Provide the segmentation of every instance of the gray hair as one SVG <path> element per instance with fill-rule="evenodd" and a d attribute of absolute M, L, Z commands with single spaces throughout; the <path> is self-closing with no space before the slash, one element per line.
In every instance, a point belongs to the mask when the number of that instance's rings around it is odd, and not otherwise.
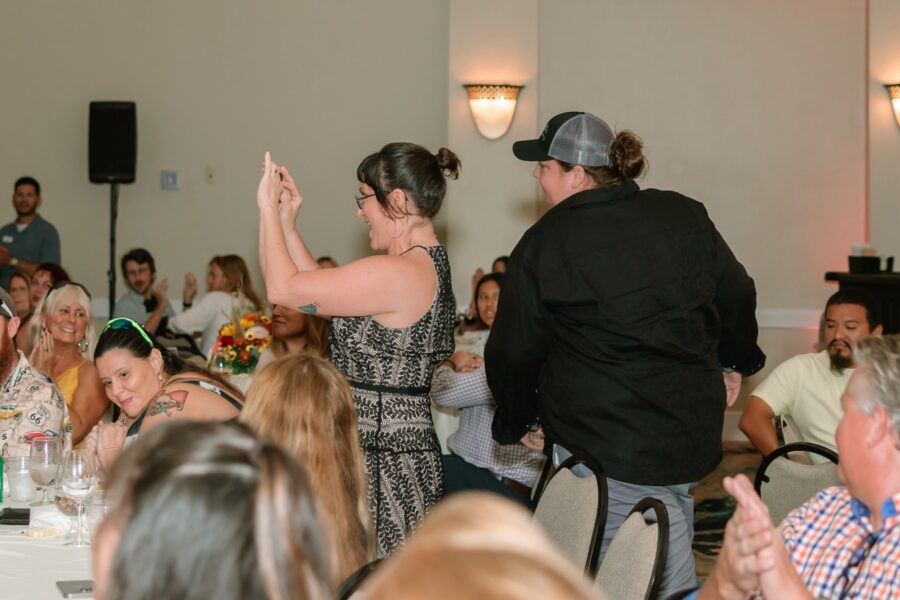
<path fill-rule="evenodd" d="M 856 398 L 857 407 L 865 414 L 871 414 L 877 405 L 885 409 L 896 435 L 900 438 L 900 335 L 879 336 L 864 338 L 857 344 L 854 355 L 857 368 L 865 368 L 874 389 L 874 394 L 868 398 Z"/>

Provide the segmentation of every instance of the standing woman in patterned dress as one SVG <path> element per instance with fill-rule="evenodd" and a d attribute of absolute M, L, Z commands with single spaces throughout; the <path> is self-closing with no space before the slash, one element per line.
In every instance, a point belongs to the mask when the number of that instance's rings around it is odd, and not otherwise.
<path fill-rule="evenodd" d="M 436 237 L 432 223 L 446 192 L 446 178 L 457 178 L 460 162 L 454 153 L 442 147 L 436 155 L 413 143 L 391 143 L 364 159 L 357 170 L 356 216 L 369 225 L 370 248 L 379 253 L 336 268 L 321 269 L 294 227 L 303 200 L 287 168 L 274 164 L 267 152 L 257 195 L 260 218 L 260 258 L 269 301 L 313 314 L 332 316 L 332 362 L 345 374 L 352 389 L 369 483 L 368 499 L 377 538 L 377 556 L 387 556 L 400 544 L 442 494 L 441 452 L 431 419 L 429 390 L 434 365 L 452 354 L 454 305 L 447 252 Z"/>

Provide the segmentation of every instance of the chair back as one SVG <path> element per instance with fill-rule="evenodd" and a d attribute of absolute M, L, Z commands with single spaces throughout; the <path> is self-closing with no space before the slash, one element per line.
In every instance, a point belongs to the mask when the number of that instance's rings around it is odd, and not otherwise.
<path fill-rule="evenodd" d="M 382 559 L 377 559 L 365 564 L 348 576 L 339 587 L 336 594 L 337 600 L 349 600 L 355 593 L 363 583 L 374 571 Z"/>
<path fill-rule="evenodd" d="M 553 461 L 550 457 L 544 458 L 544 460 L 539 478 L 537 480 L 532 486 L 530 498 L 534 503 L 539 496 L 540 496 L 546 485 L 558 469 L 553 463 Z"/>
<path fill-rule="evenodd" d="M 541 526 L 555 545 L 591 578 L 595 576 L 606 521 L 607 505 L 607 484 L 604 471 L 596 460 L 584 454 L 577 454 L 564 461 L 538 497 L 533 521 Z M 570 470 L 578 464 L 583 465 L 592 472 L 589 477 L 578 477 Z"/>
<path fill-rule="evenodd" d="M 780 447 L 787 444 L 802 442 L 804 441 L 793 418 L 787 415 L 776 415 L 774 418 L 778 443 Z"/>
<path fill-rule="evenodd" d="M 754 487 L 769 510 L 774 525 L 778 525 L 790 511 L 800 506 L 820 491 L 828 487 L 840 484 L 837 475 L 838 455 L 829 449 L 816 444 L 801 442 L 779 447 L 765 458 L 757 471 Z M 806 464 L 791 459 L 790 454 L 804 452 L 825 457 L 829 461 L 819 464 Z"/>
<path fill-rule="evenodd" d="M 647 497 L 638 502 L 633 508 L 612 539 L 597 573 L 593 588 L 603 596 L 620 600 L 650 600 L 658 596 L 665 569 L 668 550 L 668 538 L 669 530 L 668 513 L 664 503 L 655 498 Z M 654 514 L 651 520 L 645 520 L 644 511 L 652 510 Z"/>

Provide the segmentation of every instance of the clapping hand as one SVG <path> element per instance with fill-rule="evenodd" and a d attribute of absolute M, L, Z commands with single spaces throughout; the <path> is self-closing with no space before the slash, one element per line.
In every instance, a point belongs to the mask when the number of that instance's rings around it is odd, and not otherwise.
<path fill-rule="evenodd" d="M 270 153 L 266 152 L 264 156 L 264 160 L 262 168 L 262 175 L 258 186 L 257 195 L 257 202 L 258 206 L 261 210 L 269 208 L 278 208 L 282 193 L 283 188 L 282 181 L 282 174 L 279 168 L 271 159 Z"/>
<path fill-rule="evenodd" d="M 186 305 L 192 303 L 197 291 L 197 280 L 193 273 L 186 273 L 184 277 L 183 296 L 183 301 Z"/>
<path fill-rule="evenodd" d="M 125 424 L 126 417 L 123 413 L 118 421 L 111 423 L 105 423 L 101 422 L 94 426 L 86 438 L 83 447 L 95 449 L 97 458 L 100 466 L 104 471 L 108 471 L 123 448 L 127 435 L 127 428 Z"/>
<path fill-rule="evenodd" d="M 41 331 L 29 357 L 29 363 L 39 371 L 46 374 L 50 373 L 53 361 L 53 338 L 45 326 Z"/>
<path fill-rule="evenodd" d="M 303 203 L 303 199 L 295 182 L 289 172 L 287 168 L 282 166 L 280 170 L 282 177 L 282 190 L 279 202 L 279 214 L 282 225 L 294 229 L 296 218 Z"/>
<path fill-rule="evenodd" d="M 167 278 L 161 279 L 154 288 L 153 294 L 156 299 L 160 304 L 165 305 L 168 303 L 167 293 L 168 287 Z"/>

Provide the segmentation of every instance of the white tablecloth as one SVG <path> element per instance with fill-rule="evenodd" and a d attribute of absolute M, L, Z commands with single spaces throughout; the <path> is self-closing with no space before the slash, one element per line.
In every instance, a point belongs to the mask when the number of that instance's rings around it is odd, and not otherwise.
<path fill-rule="evenodd" d="M 0 525 L 0 600 L 60 600 L 62 597 L 56 585 L 57 580 L 91 580 L 91 547 L 79 548 L 63 545 L 64 541 L 60 539 L 33 539 L 25 536 L 24 532 L 29 528 L 25 525 Z M 0 507 L 25 507 L 24 503 L 11 502 L 6 497 Z"/>

